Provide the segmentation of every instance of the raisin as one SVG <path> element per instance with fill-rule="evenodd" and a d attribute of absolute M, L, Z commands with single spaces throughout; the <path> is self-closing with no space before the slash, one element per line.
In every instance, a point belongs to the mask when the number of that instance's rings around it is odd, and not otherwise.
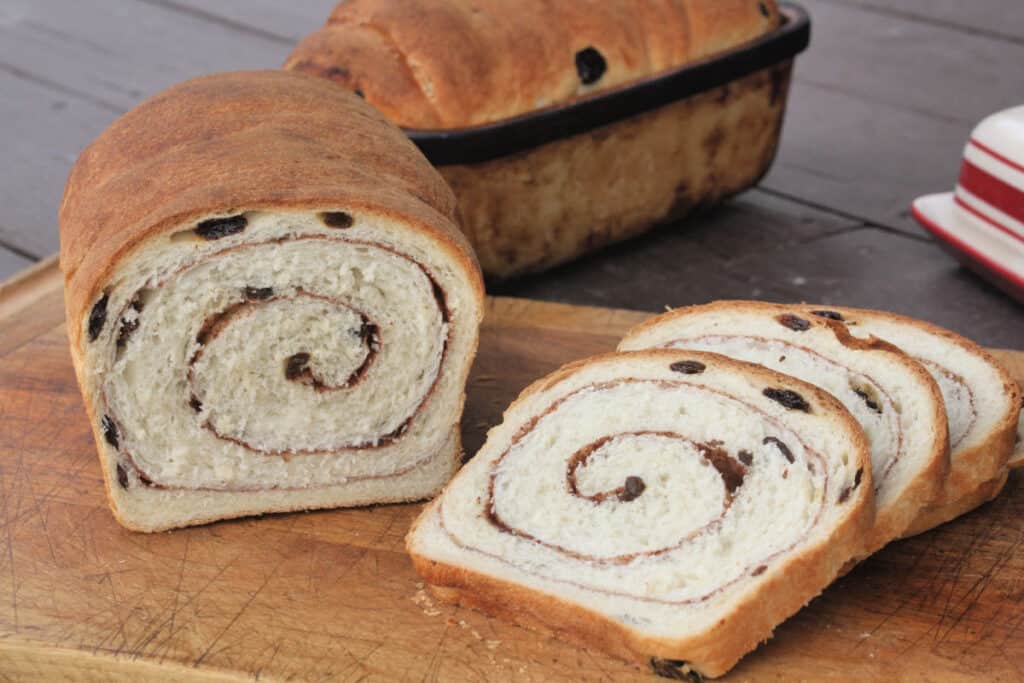
<path fill-rule="evenodd" d="M 761 13 L 765 18 L 771 18 L 771 13 L 769 8 L 765 2 L 759 2 L 759 9 Z"/>
<path fill-rule="evenodd" d="M 782 314 L 776 318 L 779 323 L 788 328 L 795 331 L 805 331 L 809 329 L 811 325 L 809 321 L 796 315 L 788 314 Z"/>
<path fill-rule="evenodd" d="M 700 374 L 707 368 L 704 364 L 697 361 L 688 360 L 674 363 L 669 366 L 672 371 L 684 374 Z"/>
<path fill-rule="evenodd" d="M 118 348 L 122 348 L 126 345 L 132 334 L 136 331 L 140 324 L 138 319 L 130 320 L 122 318 L 119 332 L 116 344 Z"/>
<path fill-rule="evenodd" d="M 195 229 L 195 233 L 207 240 L 215 240 L 242 232 L 246 228 L 248 223 L 247 218 L 243 215 L 238 215 L 234 216 L 209 219 L 199 222 Z"/>
<path fill-rule="evenodd" d="M 767 388 L 763 390 L 763 395 L 770 399 L 779 403 L 788 409 L 793 410 L 798 410 L 810 413 L 810 406 L 804 398 L 798 393 L 789 389 Z"/>
<path fill-rule="evenodd" d="M 101 426 L 103 430 L 105 439 L 109 444 L 115 448 L 119 448 L 119 432 L 116 423 L 108 416 L 104 415 L 101 421 Z"/>
<path fill-rule="evenodd" d="M 128 473 L 126 469 L 125 471 L 125 466 L 118 462 L 118 482 L 122 488 L 128 488 Z"/>
<path fill-rule="evenodd" d="M 251 300 L 265 300 L 273 296 L 274 292 L 273 287 L 264 287 L 260 288 L 248 286 L 244 288 L 243 293 L 246 299 Z"/>
<path fill-rule="evenodd" d="M 651 658 L 649 662 L 653 672 L 658 676 L 674 680 L 687 681 L 690 683 L 702 683 L 703 679 L 700 673 L 691 669 L 688 662 L 681 660 L 676 660 L 657 658 Z"/>
<path fill-rule="evenodd" d="M 320 217 L 324 224 L 328 227 L 338 229 L 346 229 L 354 226 L 354 219 L 350 214 L 343 212 L 323 212 Z"/>
<path fill-rule="evenodd" d="M 868 408 L 880 414 L 882 413 L 882 410 L 878 403 L 871 399 L 871 398 L 867 391 L 855 387 L 854 391 L 858 396 L 864 400 Z"/>
<path fill-rule="evenodd" d="M 88 333 L 89 341 L 95 341 L 104 327 L 107 315 L 107 306 L 109 299 L 109 294 L 104 294 L 94 305 L 90 313 L 88 321 Z"/>
<path fill-rule="evenodd" d="M 779 439 L 775 437 L 765 437 L 762 443 L 766 445 L 771 443 L 776 445 L 785 458 L 791 463 L 795 463 L 795 459 L 791 451 L 787 445 Z"/>
<path fill-rule="evenodd" d="M 753 461 L 753 457 L 752 453 L 746 450 L 741 450 L 738 454 L 738 458 L 743 465 L 747 466 L 751 466 Z"/>
<path fill-rule="evenodd" d="M 607 64 L 605 59 L 599 51 L 592 47 L 588 47 L 576 53 L 575 58 L 576 67 L 581 81 L 584 85 L 589 85 L 598 81 L 604 74 L 607 68 Z"/>
<path fill-rule="evenodd" d="M 640 477 L 634 476 L 628 476 L 625 481 L 623 490 L 619 495 L 619 499 L 624 502 L 629 502 L 634 500 L 642 494 L 646 488 L 644 481 Z"/>
<path fill-rule="evenodd" d="M 752 570 L 751 576 L 755 577 L 760 575 L 764 573 L 767 569 L 767 565 L 761 565 Z"/>
<path fill-rule="evenodd" d="M 365 95 L 363 91 L 362 90 L 357 88 L 353 92 L 356 96 L 362 99 L 365 99 Z"/>
<path fill-rule="evenodd" d="M 845 503 L 848 500 L 853 487 L 847 486 L 841 492 L 838 498 L 838 503 L 841 504 Z"/>
<path fill-rule="evenodd" d="M 817 310 L 812 312 L 813 315 L 820 317 L 837 321 L 844 321 L 843 315 L 838 312 L 829 310 Z"/>
<path fill-rule="evenodd" d="M 863 468 L 859 468 L 856 472 L 853 487 L 854 489 L 858 488 L 861 482 L 863 474 Z"/>
<path fill-rule="evenodd" d="M 311 357 L 309 353 L 301 352 L 291 356 L 286 360 L 285 371 L 285 377 L 289 380 L 296 380 L 308 371 L 308 364 Z"/>
<path fill-rule="evenodd" d="M 191 395 L 189 402 L 189 406 L 197 413 L 201 412 L 203 404 L 195 395 Z"/>
<path fill-rule="evenodd" d="M 697 447 L 708 462 L 718 471 L 729 494 L 733 494 L 744 482 L 746 471 L 745 467 L 734 459 L 720 446 L 721 442 L 715 441 L 713 442 L 697 444 Z"/>

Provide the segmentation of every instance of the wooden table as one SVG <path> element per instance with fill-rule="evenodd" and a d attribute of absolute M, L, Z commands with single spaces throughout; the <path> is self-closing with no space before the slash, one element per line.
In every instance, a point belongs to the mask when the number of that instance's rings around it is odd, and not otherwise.
<path fill-rule="evenodd" d="M 652 310 L 724 297 L 822 301 L 894 309 L 948 326 L 989 346 L 1020 347 L 1024 341 L 1024 318 L 1018 305 L 957 265 L 926 238 L 907 213 L 909 202 L 920 194 L 950 189 L 956 179 L 959 152 L 972 126 L 987 113 L 1024 101 L 1024 14 L 1018 0 L 801 0 L 813 15 L 813 48 L 799 59 L 782 148 L 773 170 L 760 186 L 712 212 L 550 273 L 502 286 L 496 293 L 575 303 Z M 336 0 L 4 0 L 0 5 L 0 124 L 0 280 L 57 249 L 56 213 L 67 172 L 79 150 L 122 112 L 171 83 L 210 71 L 279 66 L 297 39 L 321 24 Z"/>

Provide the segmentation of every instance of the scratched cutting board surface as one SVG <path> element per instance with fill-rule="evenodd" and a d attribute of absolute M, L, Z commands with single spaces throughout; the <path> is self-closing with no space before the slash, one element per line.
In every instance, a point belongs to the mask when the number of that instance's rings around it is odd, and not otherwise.
<path fill-rule="evenodd" d="M 51 262 L 0 289 L 0 680 L 332 680 L 499 681 L 654 680 L 649 673 L 472 612 L 435 603 L 416 577 L 403 550 L 403 536 L 421 506 L 411 505 L 267 516 L 154 535 L 134 534 L 118 527 L 107 509 L 98 463 L 66 346 L 59 272 Z M 1024 479 L 1018 471 L 998 500 L 936 531 L 893 544 L 861 565 L 778 629 L 773 639 L 746 658 L 727 680 L 1007 681 L 1024 679 Z M 506 404 L 530 381 L 569 360 L 612 349 L 620 334 L 647 314 L 492 298 L 469 388 L 464 430 L 467 451 L 475 450 Z M 1017 378 L 1024 378 L 1024 353 L 1001 352 Z"/>

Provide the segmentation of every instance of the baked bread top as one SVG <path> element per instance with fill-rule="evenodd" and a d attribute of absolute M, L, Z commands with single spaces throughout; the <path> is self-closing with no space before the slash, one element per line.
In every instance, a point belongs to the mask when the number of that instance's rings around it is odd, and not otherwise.
<path fill-rule="evenodd" d="M 449 187 L 401 132 L 349 93 L 318 78 L 281 71 L 255 71 L 207 75 L 170 88 L 123 115 L 81 154 L 70 175 L 60 210 L 61 264 L 65 277 L 68 320 L 81 320 L 122 256 L 150 236 L 211 214 L 231 215 L 235 209 L 314 209 L 328 205 L 343 205 L 399 219 L 437 236 L 476 277 L 473 284 L 482 299 L 483 287 L 471 248 L 455 224 L 455 199 Z M 83 326 L 72 324 L 68 329 L 72 345 L 77 346 Z"/>
<path fill-rule="evenodd" d="M 407 128 L 442 129 L 479 125 L 520 115 L 643 78 L 722 52 L 766 33 L 782 22 L 776 0 L 515 0 L 350 0 L 338 4 L 324 27 L 302 40 L 285 63 L 285 68 L 326 77 L 359 94 L 397 124 Z"/>

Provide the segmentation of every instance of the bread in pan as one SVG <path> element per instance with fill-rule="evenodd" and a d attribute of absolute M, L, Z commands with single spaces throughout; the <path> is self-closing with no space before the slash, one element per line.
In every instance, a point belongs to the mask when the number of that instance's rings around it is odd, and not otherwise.
<path fill-rule="evenodd" d="M 1009 374 L 990 354 L 970 340 L 933 324 L 886 312 L 831 306 L 806 305 L 802 308 L 806 314 L 842 321 L 853 335 L 859 338 L 877 337 L 897 346 L 924 366 L 936 381 L 942 394 L 949 423 L 951 468 L 940 496 L 924 510 L 905 534 L 916 534 L 955 518 L 994 497 L 1002 487 L 1011 453 L 1014 447 L 1022 397 L 1017 384 Z"/>
<path fill-rule="evenodd" d="M 596 94 L 618 89 L 737 49 L 779 29 L 783 19 L 775 0 L 543 0 L 349 0 L 338 5 L 325 26 L 299 43 L 284 68 L 316 74 L 360 94 L 393 121 L 406 128 L 459 132 L 562 106 Z M 552 122 L 547 141 L 481 158 L 455 157 L 436 161 L 459 200 L 461 224 L 489 277 L 505 278 L 550 267 L 717 202 L 754 184 L 767 171 L 777 148 L 790 77 L 791 55 L 755 64 L 727 83 L 710 86 L 687 98 L 674 86 L 659 91 L 669 102 L 570 136 Z M 514 139 L 513 133 L 498 128 L 493 139 Z"/>
<path fill-rule="evenodd" d="M 502 423 L 489 432 L 485 445 L 415 522 L 406 540 L 415 567 L 440 596 L 677 677 L 691 671 L 711 677 L 723 674 L 833 580 L 844 565 L 860 552 L 874 520 L 868 444 L 859 426 L 839 402 L 825 392 L 793 378 L 718 355 L 684 351 L 654 350 L 601 356 L 567 366 L 528 387 L 506 411 Z M 806 410 L 784 405 L 768 395 L 774 391 L 798 395 Z"/>
<path fill-rule="evenodd" d="M 760 302 L 727 301 L 678 309 L 652 319 L 631 330 L 621 343 L 619 349 L 672 348 L 712 351 L 756 363 L 814 384 L 836 396 L 863 426 L 870 443 L 877 509 L 876 527 L 864 550 L 865 556 L 906 533 L 921 509 L 933 503 L 941 494 L 949 465 L 947 419 L 939 387 L 922 366 L 892 345 L 876 340 L 855 339 L 841 323 L 804 313 L 801 308 Z"/>
<path fill-rule="evenodd" d="M 159 94 L 120 118 L 81 154 L 71 173 L 60 212 L 62 262 L 71 350 L 115 516 L 128 528 L 151 531 L 258 513 L 420 499 L 438 492 L 459 464 L 459 418 L 482 311 L 482 280 L 470 249 L 456 228 L 451 191 L 403 134 L 358 98 L 319 79 L 286 71 L 224 73 L 192 80 Z"/>
<path fill-rule="evenodd" d="M 516 0 L 347 0 L 336 5 L 325 26 L 301 40 L 287 60 L 285 68 L 325 77 L 359 94 L 401 127 L 417 129 L 454 129 L 492 123 L 626 84 L 721 52 L 755 38 L 779 25 L 781 19 L 775 0 Z"/>

